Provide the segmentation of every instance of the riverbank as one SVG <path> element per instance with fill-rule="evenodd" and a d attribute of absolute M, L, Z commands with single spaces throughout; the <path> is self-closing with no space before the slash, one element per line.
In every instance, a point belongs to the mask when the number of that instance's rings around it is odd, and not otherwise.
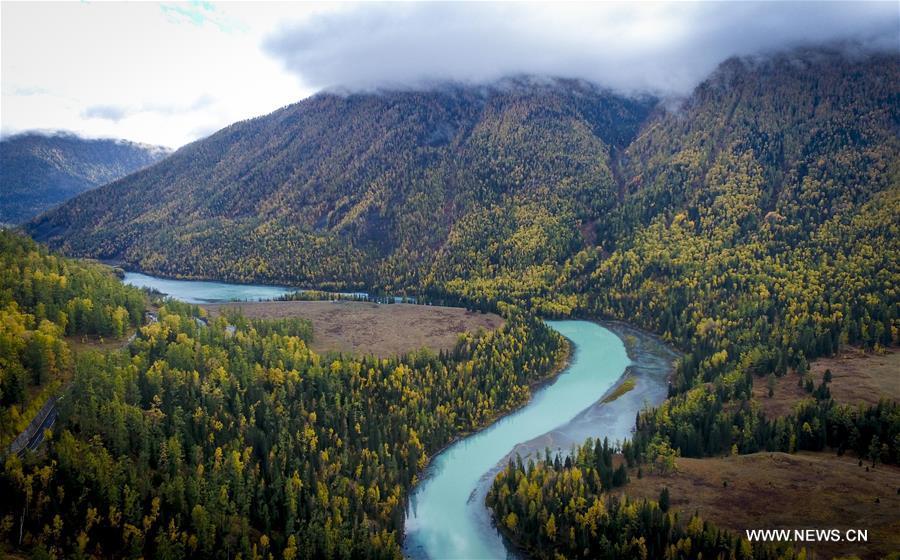
<path fill-rule="evenodd" d="M 458 442 L 489 428 L 501 419 L 517 412 L 529 404 L 534 397 L 534 393 L 553 381 L 568 367 L 571 355 L 571 343 L 564 338 L 565 349 L 562 353 L 556 364 L 545 377 L 528 384 L 530 394 L 528 400 L 507 410 L 494 415 L 484 424 L 475 430 L 463 431 L 456 434 L 446 443 L 429 455 L 428 464 L 416 474 L 416 478 L 420 483 L 425 479 L 434 459 Z M 401 541 L 405 535 L 405 531 L 401 531 Z"/>
<path fill-rule="evenodd" d="M 496 423 L 469 437 L 461 439 L 433 457 L 420 483 L 410 495 L 403 554 L 412 558 L 445 557 L 469 557 L 478 558 L 507 557 L 509 550 L 494 527 L 484 499 L 493 478 L 510 455 L 540 453 L 564 435 L 580 444 L 587 435 L 603 437 L 604 425 L 590 422 L 599 418 L 608 423 L 604 416 L 592 413 L 599 403 L 629 378 L 636 388 L 603 405 L 601 409 L 616 408 L 624 421 L 621 439 L 630 434 L 636 413 L 647 402 L 661 402 L 667 394 L 667 379 L 675 354 L 648 335 L 631 330 L 615 332 L 599 322 L 577 321 L 547 321 L 549 325 L 569 339 L 571 348 L 567 369 L 539 384 L 528 405 L 499 419 Z"/>
<path fill-rule="evenodd" d="M 609 437 L 611 441 L 621 441 L 630 437 L 633 430 L 636 413 L 646 406 L 657 406 L 667 398 L 669 381 L 674 371 L 675 362 L 681 355 L 655 335 L 619 321 L 595 321 L 611 331 L 622 340 L 631 363 L 627 366 L 619 379 L 592 405 L 581 412 L 567 424 L 552 430 L 534 440 L 519 445 L 511 452 L 520 454 L 523 458 L 535 453 L 543 453 L 547 448 L 557 452 L 568 452 L 573 446 L 580 445 L 589 437 Z M 632 389 L 619 395 L 616 399 L 606 401 L 610 396 L 616 394 L 626 382 L 635 384 Z"/>
<path fill-rule="evenodd" d="M 186 282 L 200 282 L 226 284 L 236 286 L 257 286 L 261 285 L 284 288 L 294 291 L 305 289 L 301 286 L 297 286 L 288 281 L 275 281 L 271 282 L 265 281 L 223 279 L 219 276 L 193 275 L 144 270 L 138 264 L 118 259 L 102 259 L 84 258 L 83 260 L 100 263 L 124 274 L 138 274 L 162 280 Z"/>
<path fill-rule="evenodd" d="M 568 453 L 573 447 L 583 444 L 588 437 L 596 439 L 606 437 L 612 442 L 621 441 L 631 436 L 637 412 L 648 406 L 658 406 L 667 398 L 669 382 L 674 372 L 676 361 L 682 355 L 656 335 L 620 321 L 599 320 L 595 322 L 611 331 L 623 341 L 631 363 L 627 366 L 621 376 L 594 404 L 577 415 L 572 421 L 530 441 L 517 445 L 508 456 L 519 455 L 524 458 L 542 456 L 547 448 L 556 453 Z M 501 537 L 507 549 L 507 558 L 527 557 L 527 551 L 510 539 L 507 531 L 495 525 L 489 509 L 485 505 L 483 523 L 489 524 Z M 485 476 L 478 494 L 482 504 L 494 479 L 503 467 L 505 459 Z M 630 390 L 622 391 L 625 384 L 634 385 Z"/>

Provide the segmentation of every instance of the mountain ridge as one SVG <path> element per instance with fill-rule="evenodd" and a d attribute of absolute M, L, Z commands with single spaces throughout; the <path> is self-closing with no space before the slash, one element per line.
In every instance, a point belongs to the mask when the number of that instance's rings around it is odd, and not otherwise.
<path fill-rule="evenodd" d="M 19 223 L 29 220 L 43 212 L 85 191 L 117 179 L 156 162 L 167 156 L 171 152 L 167 148 L 112 138 L 88 139 L 66 131 L 30 131 L 4 137 L 0 142 L 0 222 Z"/>
<path fill-rule="evenodd" d="M 335 232 L 353 242 L 353 252 L 378 253 L 383 242 L 391 249 L 409 249 L 423 239 L 433 248 L 455 220 L 471 208 L 496 203 L 508 197 L 534 197 L 535 185 L 578 176 L 583 182 L 575 190 L 586 190 L 589 176 L 608 175 L 606 164 L 593 156 L 606 153 L 608 144 L 625 144 L 647 109 L 646 103 L 620 99 L 591 86 L 575 85 L 571 90 L 543 89 L 512 93 L 496 91 L 406 92 L 374 96 L 321 94 L 271 114 L 235 124 L 175 152 L 142 189 L 135 186 L 148 178 L 146 173 L 134 175 L 80 199 L 76 205 L 96 205 L 97 224 L 79 224 L 70 204 L 29 227 L 40 236 L 67 224 L 91 229 L 100 249 L 92 256 L 129 258 L 127 242 L 119 238 L 109 241 L 105 228 L 118 220 L 132 221 L 128 237 L 146 233 L 141 193 L 151 191 L 163 202 L 158 211 L 172 226 L 189 229 L 202 220 L 219 219 L 235 223 L 249 234 L 255 220 L 266 223 L 301 222 L 295 237 L 298 243 L 308 240 L 333 244 Z M 548 139 L 562 145 L 576 143 L 592 146 L 589 158 L 582 149 L 576 158 L 558 150 L 550 167 L 541 162 L 543 143 Z M 401 216 L 396 207 L 419 199 L 430 208 L 428 218 Z M 524 151 L 531 169 L 516 171 L 513 159 Z M 88 248 L 82 239 L 69 248 L 78 254 Z M 293 279 L 319 281 L 328 277 L 300 274 Z M 142 260 L 140 267 L 153 269 L 153 263 Z M 346 115 L 364 115 L 350 123 Z M 179 219 L 190 214 L 191 224 Z M 422 234 L 403 233 L 404 227 Z"/>
<path fill-rule="evenodd" d="M 75 255 L 122 259 L 131 266 L 162 275 L 296 284 L 320 287 L 372 287 L 399 291 L 443 287 L 455 279 L 512 277 L 553 279 L 567 259 L 595 243 L 610 251 L 659 214 L 684 209 L 694 218 L 716 201 L 705 185 L 717 159 L 743 158 L 758 177 L 736 232 L 747 231 L 800 193 L 811 149 L 825 157 L 870 145 L 877 135 L 879 168 L 889 167 L 896 144 L 898 55 L 889 53 L 852 58 L 826 50 L 726 61 L 674 111 L 655 99 L 628 99 L 579 80 L 509 80 L 510 87 L 448 85 L 437 90 L 334 94 L 325 92 L 261 117 L 236 123 L 173 154 L 167 164 L 123 179 L 66 205 L 28 225 L 29 233 Z M 864 190 L 841 203 L 854 208 L 870 195 Z M 815 138 L 838 134 L 820 147 Z M 867 132 L 853 119 L 869 119 Z M 846 129 L 846 147 L 835 144 Z M 786 183 L 794 186 L 778 202 Z M 850 78 L 861 82 L 846 89 Z"/>

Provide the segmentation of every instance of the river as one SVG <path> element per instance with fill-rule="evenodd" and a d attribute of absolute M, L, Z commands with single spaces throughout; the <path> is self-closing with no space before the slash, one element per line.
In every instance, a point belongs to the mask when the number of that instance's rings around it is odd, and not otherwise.
<path fill-rule="evenodd" d="M 572 353 L 569 364 L 553 382 L 537 390 L 528 404 L 485 429 L 455 443 L 433 458 L 422 480 L 409 499 L 405 529 L 404 553 L 411 558 L 460 559 L 471 560 L 514 557 L 493 525 L 483 500 L 493 479 L 509 456 L 539 454 L 546 449 L 567 451 L 587 437 L 609 437 L 611 441 L 624 439 L 631 433 L 637 412 L 646 404 L 658 404 L 666 397 L 667 378 L 676 354 L 656 339 L 622 324 L 567 320 L 546 322 L 570 340 Z M 634 377 L 635 388 L 611 402 L 601 402 L 626 377 Z"/>
<path fill-rule="evenodd" d="M 524 457 L 549 449 L 567 451 L 588 437 L 608 437 L 612 442 L 629 437 L 637 413 L 643 406 L 659 404 L 666 396 L 668 375 L 676 354 L 657 339 L 623 324 L 565 320 L 546 323 L 571 341 L 570 362 L 556 379 L 537 390 L 527 405 L 481 431 L 460 440 L 433 457 L 421 481 L 409 499 L 405 528 L 404 553 L 411 558 L 458 558 L 470 560 L 513 557 L 493 525 L 484 501 L 489 485 L 507 458 L 517 453 Z M 127 284 L 154 289 L 176 299 L 191 303 L 206 303 L 226 301 L 254 301 L 277 298 L 296 289 L 275 286 L 166 279 L 127 271 L 123 280 Z M 603 399 L 628 377 L 634 378 L 635 388 L 610 402 Z"/>

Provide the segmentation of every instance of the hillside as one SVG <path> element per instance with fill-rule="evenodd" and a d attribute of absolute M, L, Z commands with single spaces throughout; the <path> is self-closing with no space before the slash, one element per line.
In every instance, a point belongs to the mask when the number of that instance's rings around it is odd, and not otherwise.
<path fill-rule="evenodd" d="M 572 291 L 594 294 L 581 299 L 590 313 L 625 317 L 703 355 L 712 347 L 735 359 L 760 340 L 780 350 L 754 356 L 754 369 L 784 371 L 810 357 L 834 352 L 842 341 L 889 344 L 896 334 L 900 248 L 898 229 L 900 190 L 900 58 L 878 57 L 854 61 L 820 53 L 802 58 L 783 57 L 764 61 L 730 61 L 700 87 L 681 113 L 651 122 L 626 152 L 626 199 L 612 218 L 598 223 L 598 236 L 607 252 L 590 250 L 573 259 L 569 278 Z M 709 381 L 724 365 L 704 368 L 704 377 Z"/>
<path fill-rule="evenodd" d="M 670 385 L 670 397 L 660 407 L 639 413 L 633 439 L 621 448 L 628 465 L 649 472 L 670 472 L 673 464 L 693 465 L 721 473 L 725 455 L 742 455 L 740 466 L 758 463 L 757 478 L 774 482 L 766 505 L 798 502 L 797 518 L 780 520 L 765 512 L 765 522 L 810 525 L 809 503 L 793 497 L 793 480 L 774 464 L 756 461 L 760 452 L 825 452 L 819 469 L 835 478 L 829 490 L 846 506 L 868 511 L 878 496 L 850 491 L 864 461 L 896 465 L 900 456 L 900 407 L 896 400 L 882 400 L 866 375 L 852 381 L 854 400 L 865 406 L 842 404 L 847 380 L 835 384 L 835 392 L 811 374 L 811 359 L 835 354 L 847 343 L 879 351 L 898 342 L 900 328 L 900 167 L 898 129 L 900 122 L 900 65 L 896 56 L 849 60 L 836 54 L 817 52 L 762 60 L 731 60 L 701 86 L 680 112 L 651 119 L 622 156 L 623 204 L 595 226 L 600 245 L 580 252 L 564 266 L 562 276 L 539 293 L 548 301 L 558 292 L 570 294 L 567 312 L 620 318 L 653 331 L 685 350 Z M 593 557 L 639 555 L 623 552 L 635 543 L 622 528 L 629 506 L 600 495 L 611 487 L 608 480 L 598 484 L 591 460 L 563 466 L 540 460 L 532 471 L 513 464 L 496 479 L 490 501 L 496 522 L 507 519 L 508 536 L 537 557 L 587 555 Z M 672 526 L 692 537 L 694 554 L 730 556 L 747 547 L 734 537 L 707 530 L 696 510 L 722 527 L 748 528 L 731 513 L 754 504 L 727 502 L 730 492 L 718 486 L 708 494 L 722 509 L 706 510 L 695 480 L 673 485 L 673 500 L 687 501 L 681 523 L 668 512 L 668 493 L 657 502 L 635 502 L 641 519 L 654 521 L 639 531 L 651 557 L 661 557 L 666 543 L 655 531 Z M 804 400 L 783 417 L 752 398 L 760 376 L 768 376 L 776 388 L 803 386 Z M 525 504 L 508 490 L 511 483 L 541 488 L 541 502 Z M 661 481 L 646 483 L 625 484 L 626 496 L 657 496 Z M 897 516 L 880 518 L 875 534 L 890 535 Z M 494 283 L 494 297 L 509 298 L 517 286 Z M 840 470 L 830 455 L 851 454 L 858 462 L 844 461 Z M 794 468 L 804 481 L 814 471 L 799 461 Z M 872 550 L 892 550 L 892 540 L 873 543 Z M 458 283 L 462 289 L 479 289 L 471 283 Z M 753 557 L 774 557 L 755 549 Z M 594 536 L 602 529 L 609 540 Z M 593 452 L 589 443 L 580 453 Z"/>
<path fill-rule="evenodd" d="M 86 139 L 70 134 L 23 133 L 6 138 L 0 142 L 0 223 L 18 224 L 29 220 L 47 210 L 88 190 L 117 179 L 152 164 L 168 155 L 169 149 L 113 139 Z"/>
<path fill-rule="evenodd" d="M 651 109 L 650 102 L 629 101 L 580 82 L 520 79 L 489 86 L 351 95 L 323 94 L 258 119 L 237 124 L 184 148 L 159 165 L 82 196 L 28 225 L 30 234 L 72 254 L 119 259 L 153 273 L 259 281 L 447 292 L 475 301 L 521 301 L 547 314 L 622 318 L 657 333 L 689 352 L 675 382 L 682 390 L 719 377 L 740 360 L 742 369 L 781 373 L 836 350 L 841 343 L 890 345 L 898 336 L 900 166 L 900 55 L 847 56 L 822 49 L 761 58 L 727 60 L 676 110 Z"/>
<path fill-rule="evenodd" d="M 609 251 L 661 215 L 669 220 L 680 211 L 707 231 L 726 231 L 732 242 L 770 223 L 799 239 L 830 217 L 850 215 L 874 194 L 884 190 L 896 167 L 898 108 L 898 57 L 880 56 L 851 60 L 823 50 L 764 60 L 730 60 L 700 86 L 678 111 L 652 110 L 653 100 L 631 101 L 577 81 L 521 79 L 488 86 L 448 86 L 428 91 L 400 91 L 350 95 L 322 94 L 260 118 L 238 123 L 182 149 L 160 165 L 76 199 L 27 226 L 34 237 L 72 254 L 116 259 L 155 274 L 338 287 L 366 286 L 395 290 L 445 285 L 455 278 L 486 281 L 480 292 L 509 288 L 531 294 L 553 283 L 567 257 L 596 243 Z"/>
<path fill-rule="evenodd" d="M 584 243 L 576 226 L 582 221 L 604 213 L 615 204 L 616 188 L 610 166 L 611 152 L 630 143 L 652 102 L 627 100 L 583 83 L 570 81 L 535 81 L 520 79 L 483 87 L 448 86 L 429 91 L 407 91 L 349 95 L 321 94 L 258 119 L 237 123 L 203 140 L 184 147 L 160 165 L 83 196 L 28 225 L 32 235 L 72 254 L 121 259 L 150 273 L 337 286 L 383 285 L 387 288 L 420 286 L 434 263 L 436 252 L 447 243 L 465 244 L 471 236 L 517 245 L 529 262 L 559 262 Z M 462 266 L 457 254 L 444 257 L 447 266 Z M 505 248 L 498 245 L 490 258 L 502 259 Z"/>

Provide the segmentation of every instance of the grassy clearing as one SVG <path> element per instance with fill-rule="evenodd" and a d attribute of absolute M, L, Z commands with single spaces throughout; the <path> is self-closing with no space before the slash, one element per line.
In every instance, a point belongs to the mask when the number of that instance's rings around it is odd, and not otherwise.
<path fill-rule="evenodd" d="M 886 349 L 879 353 L 867 352 L 851 347 L 845 347 L 834 357 L 818 359 L 811 363 L 809 373 L 817 387 L 822 381 L 825 371 L 829 369 L 832 373 L 832 380 L 829 386 L 832 396 L 837 403 L 856 405 L 873 405 L 878 403 L 879 399 L 900 400 L 900 351 L 892 348 Z M 768 397 L 767 377 L 755 377 L 753 381 L 753 396 L 767 416 L 771 418 L 788 415 L 793 409 L 797 402 L 809 396 L 803 388 L 798 385 L 799 376 L 793 373 L 775 379 L 774 394 Z"/>
<path fill-rule="evenodd" d="M 743 535 L 746 529 L 805 529 L 809 528 L 868 529 L 868 543 L 816 543 L 809 546 L 821 559 L 854 554 L 862 558 L 879 558 L 900 548 L 900 492 L 900 468 L 878 464 L 873 470 L 858 465 L 858 458 L 827 453 L 802 452 L 797 454 L 766 453 L 703 459 L 678 458 L 677 472 L 666 474 L 645 474 L 641 479 L 632 471 L 623 492 L 632 497 L 657 499 L 664 486 L 669 488 L 672 508 L 687 516 L 695 512 L 718 525 Z"/>
<path fill-rule="evenodd" d="M 461 332 L 498 329 L 505 321 L 497 315 L 472 312 L 459 308 L 405 304 L 377 304 L 368 302 L 330 301 L 287 301 L 204 305 L 211 317 L 215 317 L 227 308 L 237 308 L 246 316 L 252 318 L 273 318 L 296 317 L 311 320 L 313 327 L 312 349 L 320 354 L 330 351 L 387 356 L 407 353 L 426 347 L 435 351 L 453 349 Z"/>
<path fill-rule="evenodd" d="M 124 348 L 135 331 L 134 329 L 130 329 L 126 335 L 121 338 L 93 336 L 83 335 L 67 336 L 65 338 L 71 350 L 76 354 L 93 350 L 104 352 L 112 351 Z"/>

